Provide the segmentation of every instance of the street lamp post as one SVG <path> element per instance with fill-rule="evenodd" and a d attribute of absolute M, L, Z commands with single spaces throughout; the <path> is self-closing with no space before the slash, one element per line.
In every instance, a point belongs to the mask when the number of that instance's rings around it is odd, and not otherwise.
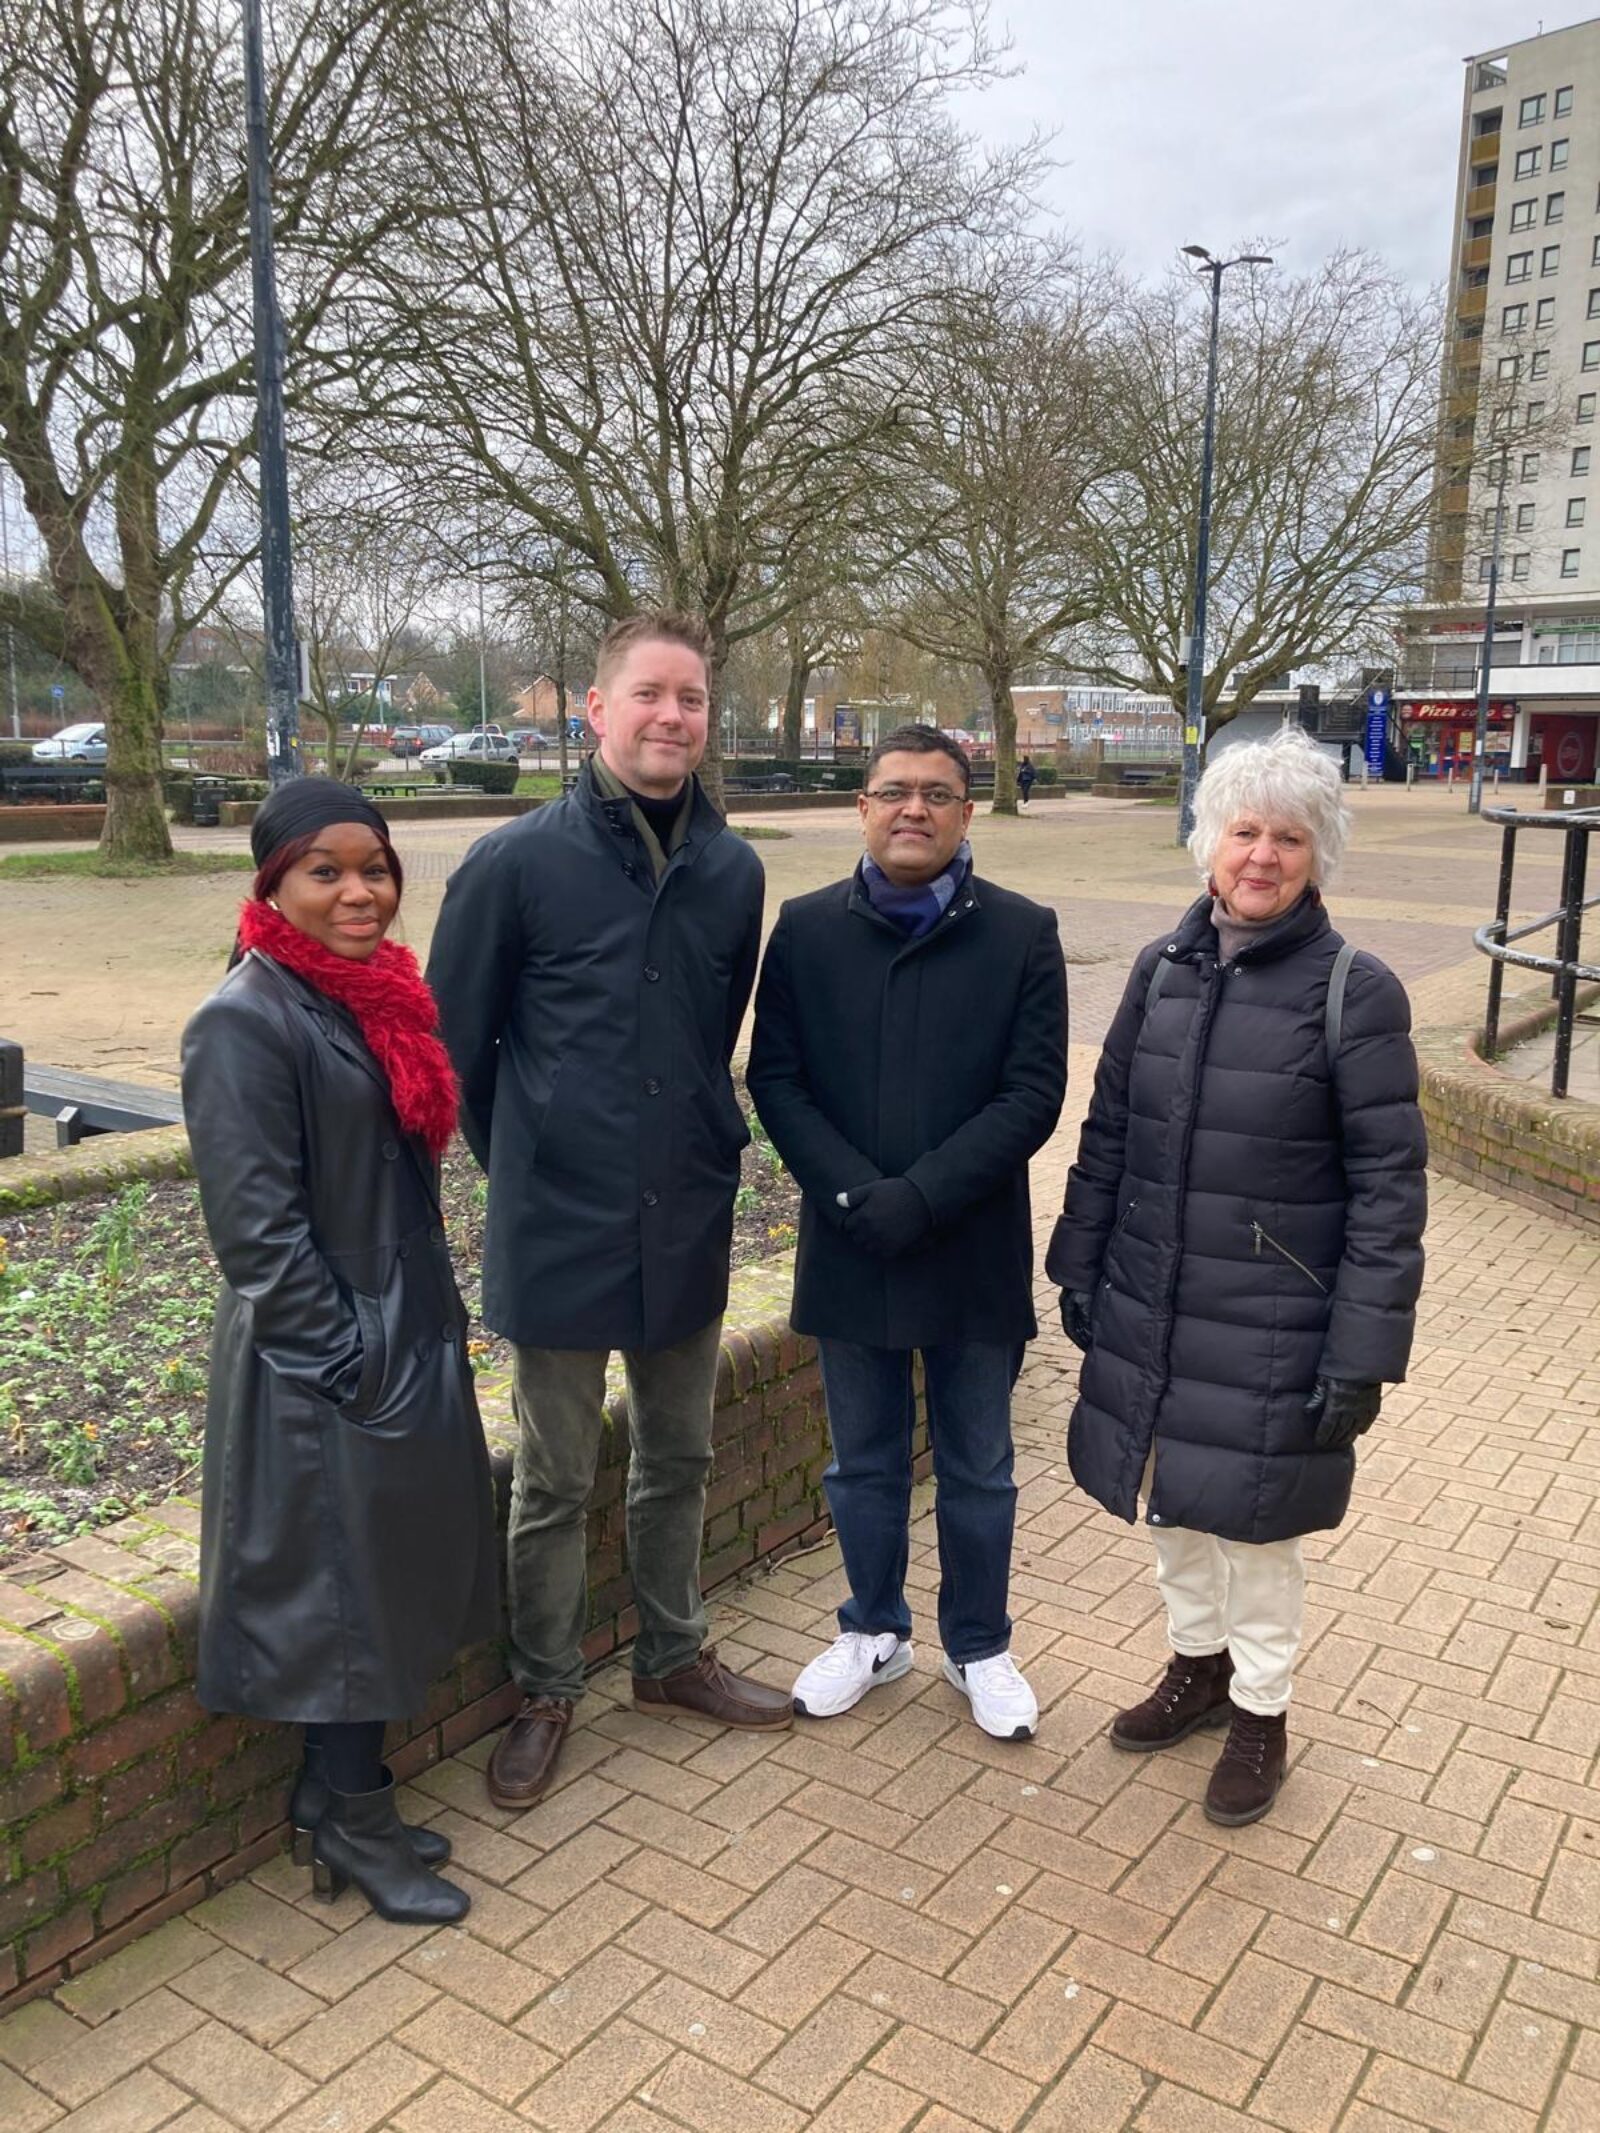
<path fill-rule="evenodd" d="M 298 659 L 295 642 L 284 398 L 284 341 L 276 287 L 272 227 L 271 182 L 265 91 L 261 0 L 243 0 L 243 38 L 245 69 L 247 170 L 262 533 L 262 566 L 266 691 L 267 769 L 274 786 L 301 774 Z"/>
<path fill-rule="evenodd" d="M 1214 459 L 1221 286 L 1223 274 L 1233 265 L 1272 265 L 1267 255 L 1242 255 L 1230 260 L 1215 260 L 1204 246 L 1183 246 L 1185 254 L 1201 262 L 1196 271 L 1211 276 L 1212 288 L 1200 502 L 1196 545 L 1192 627 L 1189 648 L 1177 843 L 1185 844 L 1194 825 L 1194 803 L 1202 738 L 1211 500 Z"/>
<path fill-rule="evenodd" d="M 1492 649 L 1496 615 L 1497 587 L 1510 449 L 1507 445 L 1500 454 L 1491 542 L 1484 626 L 1479 667 L 1472 765 L 1467 812 L 1475 815 L 1481 812 L 1488 731 Z"/>

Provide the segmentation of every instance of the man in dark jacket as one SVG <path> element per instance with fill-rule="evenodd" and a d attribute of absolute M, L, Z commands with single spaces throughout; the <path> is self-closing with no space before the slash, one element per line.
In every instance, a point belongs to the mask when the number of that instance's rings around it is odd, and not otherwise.
<path fill-rule="evenodd" d="M 1065 1095 L 1066 980 L 1054 913 L 973 875 L 968 845 L 970 767 L 962 749 L 932 728 L 911 725 L 888 736 L 870 753 L 860 808 L 867 853 L 852 879 L 785 904 L 764 962 L 748 1081 L 762 1121 L 804 1192 L 792 1324 L 818 1337 L 835 1456 L 825 1479 L 851 1588 L 835 1643 L 799 1676 L 795 1707 L 811 1717 L 836 1715 L 913 1663 L 906 1598 L 915 1351 L 922 1352 L 937 1491 L 943 1669 L 985 1730 L 1001 1738 L 1031 1737 L 1038 1705 L 1009 1655 L 1008 1576 L 1014 1516 L 1010 1396 L 1026 1342 L 1035 1333 L 1027 1160 L 1051 1136 Z"/>
<path fill-rule="evenodd" d="M 462 1129 L 490 1181 L 484 1257 L 483 1318 L 516 1346 L 515 1405 L 519 1426 L 508 1539 L 512 1669 L 527 1699 L 490 1758 L 489 1794 L 498 1806 L 526 1808 L 547 1789 L 583 1677 L 582 1642 L 587 1623 L 586 1514 L 603 1429 L 609 1352 L 623 1350 L 631 1421 L 626 1543 L 641 1624 L 633 1656 L 635 1705 L 654 1714 L 689 1709 L 730 1724 L 762 1728 L 790 1723 L 789 1697 L 729 1673 L 706 1646 L 699 1568 L 714 1396 L 740 1151 L 749 1139 L 728 1072 L 758 958 L 764 881 L 754 852 L 727 828 L 693 776 L 707 742 L 709 691 L 704 630 L 688 617 L 642 614 L 615 625 L 602 643 L 587 708 L 600 745 L 570 795 L 480 840 L 449 883 L 428 968 L 462 1086 Z"/>

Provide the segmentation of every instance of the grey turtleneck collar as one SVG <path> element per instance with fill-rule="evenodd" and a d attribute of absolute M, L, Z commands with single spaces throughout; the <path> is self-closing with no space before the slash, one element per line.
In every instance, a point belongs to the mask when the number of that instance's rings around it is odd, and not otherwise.
<path fill-rule="evenodd" d="M 1268 918 L 1252 919 L 1238 917 L 1228 911 L 1221 897 L 1214 895 L 1212 902 L 1212 922 L 1219 939 L 1221 961 L 1232 962 L 1246 948 L 1283 923 L 1298 906 L 1303 897 L 1285 911 Z"/>

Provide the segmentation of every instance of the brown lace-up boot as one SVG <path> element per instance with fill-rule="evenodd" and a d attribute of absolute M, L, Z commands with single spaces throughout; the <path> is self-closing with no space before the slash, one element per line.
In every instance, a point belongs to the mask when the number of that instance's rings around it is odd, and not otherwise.
<path fill-rule="evenodd" d="M 1255 1822 L 1267 1813 L 1284 1779 L 1287 1755 L 1286 1714 L 1263 1716 L 1235 1707 L 1227 1740 L 1212 1774 L 1203 1803 L 1207 1818 L 1220 1825 L 1233 1827 Z"/>
<path fill-rule="evenodd" d="M 1174 1653 L 1160 1682 L 1143 1702 L 1115 1716 L 1109 1736 L 1114 1746 L 1132 1752 L 1147 1752 L 1171 1746 L 1197 1730 L 1225 1722 L 1232 1708 L 1227 1698 L 1233 1665 L 1228 1651 L 1198 1657 Z"/>

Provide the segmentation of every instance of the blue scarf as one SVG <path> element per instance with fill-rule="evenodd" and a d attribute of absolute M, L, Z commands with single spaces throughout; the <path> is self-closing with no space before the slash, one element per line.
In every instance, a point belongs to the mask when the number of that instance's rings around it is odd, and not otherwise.
<path fill-rule="evenodd" d="M 931 882 L 913 886 L 899 886 L 891 882 L 870 855 L 863 858 L 861 868 L 863 885 L 873 909 L 915 939 L 928 932 L 940 919 L 969 873 L 972 859 L 970 844 L 964 840 L 949 867 Z"/>

